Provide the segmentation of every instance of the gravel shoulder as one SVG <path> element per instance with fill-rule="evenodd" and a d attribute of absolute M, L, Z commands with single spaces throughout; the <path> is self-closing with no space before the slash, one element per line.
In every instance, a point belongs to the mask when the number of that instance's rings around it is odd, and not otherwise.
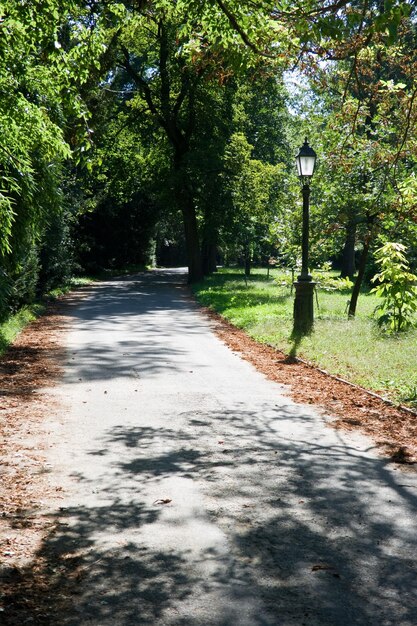
<path fill-rule="evenodd" d="M 335 384 L 302 364 L 288 362 L 282 354 L 256 344 L 218 318 L 204 316 L 192 302 L 178 272 L 159 272 L 111 281 L 86 291 L 82 299 L 72 297 L 26 330 L 2 361 L 1 433 L 3 454 L 1 538 L 2 616 L 5 624 L 131 626 L 138 624 L 230 625 L 234 624 L 333 625 L 415 625 L 417 549 L 415 528 L 417 479 L 414 470 L 415 425 L 405 414 L 371 397 Z M 401 466 L 380 453 L 386 450 L 407 464 Z M 362 435 L 358 426 L 374 436 L 374 441 Z"/>

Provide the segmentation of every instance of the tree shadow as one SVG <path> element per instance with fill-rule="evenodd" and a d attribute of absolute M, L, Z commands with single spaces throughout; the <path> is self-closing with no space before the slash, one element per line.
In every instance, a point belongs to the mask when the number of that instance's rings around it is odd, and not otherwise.
<path fill-rule="evenodd" d="M 290 339 L 292 343 L 290 350 L 286 358 L 285 358 L 284 362 L 291 364 L 295 362 L 297 358 L 298 352 L 303 340 L 309 333 L 304 333 L 294 327 L 291 334 Z"/>
<path fill-rule="evenodd" d="M 132 503 L 122 504 L 115 501 L 110 506 L 70 508 L 58 514 L 54 531 L 47 537 L 37 554 L 35 562 L 25 569 L 3 573 L 3 583 L 13 583 L 14 592 L 5 597 L 5 626 L 27 623 L 41 624 L 47 626 L 62 624 L 77 626 L 93 622 L 99 624 L 154 624 L 173 599 L 184 600 L 190 592 L 192 578 L 187 574 L 186 557 L 167 552 L 163 549 L 151 551 L 133 541 L 123 540 L 123 532 L 133 528 L 137 533 L 141 526 L 155 521 L 158 513 Z M 106 532 L 116 532 L 121 538 L 119 548 L 113 545 L 110 549 L 105 540 L 99 542 L 97 535 Z"/>
<path fill-rule="evenodd" d="M 256 410 L 247 410 L 243 402 L 232 407 L 208 413 L 193 410 L 183 415 L 182 429 L 120 425 L 109 430 L 89 455 L 107 457 L 113 474 L 104 474 L 98 486 L 96 473 L 76 475 L 84 490 L 100 489 L 100 502 L 71 506 L 50 517 L 55 526 L 39 550 L 37 560 L 19 575 L 41 592 L 43 583 L 43 621 L 39 621 L 39 607 L 24 614 L 44 625 L 80 626 L 86 624 L 129 626 L 133 624 L 211 625 L 215 626 L 275 624 L 335 626 L 415 625 L 417 537 L 414 530 L 417 507 L 415 476 L 396 474 L 385 460 L 372 457 L 367 449 L 344 438 L 343 433 L 316 430 L 316 416 L 290 403 L 277 406 L 265 403 Z M 152 501 L 151 494 L 164 494 L 177 483 L 177 495 L 167 507 Z M 209 498 L 210 505 L 204 510 L 194 500 L 196 483 Z M 25 597 L 16 593 L 5 606 L 23 610 Z"/>
<path fill-rule="evenodd" d="M 32 623 L 44 626 L 152 626 L 277 626 L 352 626 L 415 626 L 417 542 L 415 530 L 417 499 L 415 475 L 397 474 L 386 461 L 373 456 L 361 439 L 323 427 L 321 418 L 312 411 L 274 394 L 253 398 L 250 390 L 241 389 L 223 404 L 202 405 L 179 414 L 172 405 L 156 424 L 149 417 L 143 424 L 119 424 L 104 431 L 87 452 L 88 462 L 80 468 L 74 460 L 73 478 L 77 483 L 77 495 L 68 505 L 48 516 L 51 528 L 32 562 L 17 571 L 3 571 L 5 625 L 10 626 Z M 123 308 L 128 319 L 136 307 L 126 299 Z M 109 363 L 109 377 L 115 376 L 122 365 Z M 180 317 L 174 324 L 190 326 Z M 90 311 L 79 314 L 90 320 Z M 85 372 L 94 365 L 84 362 Z"/>

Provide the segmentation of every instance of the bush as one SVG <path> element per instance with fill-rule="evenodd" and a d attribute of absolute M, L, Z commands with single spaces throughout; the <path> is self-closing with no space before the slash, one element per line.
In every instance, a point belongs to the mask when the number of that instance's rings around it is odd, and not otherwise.
<path fill-rule="evenodd" d="M 13 257 L 13 268 L 8 267 L 6 261 L 0 269 L 0 318 L 3 322 L 10 314 L 16 311 L 23 305 L 33 302 L 36 297 L 40 266 L 38 248 L 32 243 L 26 253 L 20 255 L 20 258 Z"/>
<path fill-rule="evenodd" d="M 54 216 L 45 231 L 40 252 L 40 272 L 39 276 L 38 293 L 42 294 L 62 285 L 68 282 L 72 274 L 74 267 L 73 243 L 71 238 L 70 229 L 71 216 L 67 212 L 63 212 Z"/>
<path fill-rule="evenodd" d="M 375 252 L 375 257 L 381 271 L 375 275 L 371 282 L 379 283 L 370 291 L 383 299 L 382 303 L 376 307 L 375 312 L 379 326 L 383 327 L 392 332 L 400 332 L 416 324 L 414 314 L 417 310 L 417 276 L 409 272 L 409 265 L 406 255 L 406 247 L 399 243 L 387 242 Z"/>
<path fill-rule="evenodd" d="M 12 282 L 9 276 L 6 271 L 2 268 L 0 268 L 0 322 L 4 320 L 8 315 L 10 311 L 9 307 L 12 290 Z"/>

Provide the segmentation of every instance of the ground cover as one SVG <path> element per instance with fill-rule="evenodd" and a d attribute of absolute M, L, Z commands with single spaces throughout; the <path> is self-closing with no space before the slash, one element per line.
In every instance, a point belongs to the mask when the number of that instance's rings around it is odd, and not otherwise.
<path fill-rule="evenodd" d="M 317 275 L 318 281 L 315 306 L 315 333 L 297 342 L 291 339 L 293 306 L 292 273 L 274 269 L 268 277 L 265 269 L 254 270 L 246 282 L 241 269 L 224 268 L 195 287 L 194 292 L 199 302 L 217 312 L 234 325 L 244 330 L 257 341 L 270 345 L 288 354 L 292 353 L 335 375 L 382 394 L 394 401 L 417 407 L 417 374 L 415 364 L 415 356 L 417 352 L 417 331 L 413 330 L 397 335 L 388 335 L 379 329 L 372 315 L 379 301 L 376 295 L 365 292 L 360 295 L 357 315 L 354 320 L 347 320 L 348 289 L 342 285 L 338 289 L 334 282 L 335 274 L 327 272 Z"/>
<path fill-rule="evenodd" d="M 71 585 L 77 570 L 71 559 L 57 559 L 55 555 L 41 550 L 43 540 L 46 534 L 52 535 L 59 526 L 58 522 L 49 517 L 44 501 L 60 503 L 62 487 L 51 484 L 48 478 L 50 469 L 45 463 L 44 451 L 48 445 L 44 423 L 45 416 L 56 407 L 53 397 L 49 392 L 60 377 L 65 354 L 64 336 L 70 319 L 68 315 L 86 293 L 84 279 L 74 279 L 80 287 L 75 293 L 67 293 L 66 287 L 55 291 L 43 305 L 34 310 L 31 306 L 12 317 L 1 328 L 1 332 L 10 339 L 13 334 L 17 335 L 9 347 L 0 354 L 0 445 L 2 452 L 2 465 L 0 491 L 0 622 L 6 626 L 17 626 L 28 623 L 38 626 L 50 626 L 57 623 L 56 617 L 67 601 L 67 587 Z M 66 573 L 59 577 L 61 571 Z"/>

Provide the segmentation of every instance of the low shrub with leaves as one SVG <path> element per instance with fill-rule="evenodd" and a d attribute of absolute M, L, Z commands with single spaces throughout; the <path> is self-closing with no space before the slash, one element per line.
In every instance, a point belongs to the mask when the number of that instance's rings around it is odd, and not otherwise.
<path fill-rule="evenodd" d="M 382 302 L 375 309 L 378 325 L 392 332 L 401 332 L 416 324 L 415 314 L 417 310 L 417 276 L 410 272 L 409 264 L 406 256 L 407 248 L 402 244 L 394 242 L 387 242 L 375 252 L 375 259 L 380 271 L 373 277 L 372 282 L 377 284 L 371 292 L 382 298 Z"/>
<path fill-rule="evenodd" d="M 328 261 L 323 263 L 319 269 L 313 270 L 312 275 L 313 279 L 317 284 L 318 289 L 329 292 L 336 292 L 345 293 L 351 291 L 353 284 L 349 278 L 342 278 L 336 275 L 332 270 L 332 263 Z"/>
<path fill-rule="evenodd" d="M 352 281 L 347 277 L 344 278 L 328 276 L 324 273 L 315 272 L 313 274 L 313 278 L 317 283 L 318 288 L 329 292 L 336 291 L 342 293 L 348 293 L 352 290 L 353 285 Z"/>
<path fill-rule="evenodd" d="M 381 385 L 385 391 L 388 397 L 391 397 L 400 403 L 404 403 L 416 408 L 417 406 L 417 378 L 408 382 L 389 379 L 381 381 Z"/>

